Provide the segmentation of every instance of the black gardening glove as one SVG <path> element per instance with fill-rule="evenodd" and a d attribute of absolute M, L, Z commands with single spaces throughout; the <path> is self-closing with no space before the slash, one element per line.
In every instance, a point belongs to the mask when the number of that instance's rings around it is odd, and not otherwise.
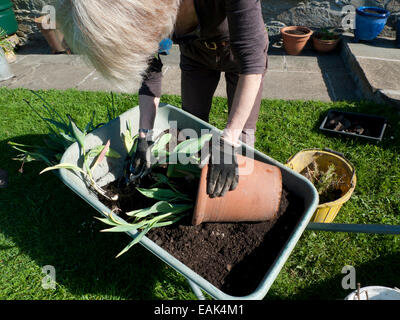
<path fill-rule="evenodd" d="M 226 142 L 222 138 L 218 143 L 213 145 L 211 149 L 211 154 L 209 162 L 207 181 L 207 193 L 211 198 L 222 197 L 229 191 L 234 190 L 237 186 L 239 180 L 238 167 L 236 156 L 237 148 Z"/>
<path fill-rule="evenodd" d="M 138 139 L 136 151 L 133 157 L 130 168 L 130 182 L 132 182 L 138 178 L 140 178 L 146 175 L 150 172 L 151 165 L 150 156 L 150 145 L 146 138 L 139 138 Z"/>

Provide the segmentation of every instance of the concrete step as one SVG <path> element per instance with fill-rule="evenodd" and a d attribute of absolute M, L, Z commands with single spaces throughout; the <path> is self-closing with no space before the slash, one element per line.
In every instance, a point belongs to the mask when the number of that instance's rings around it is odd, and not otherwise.
<path fill-rule="evenodd" d="M 385 104 L 393 106 L 400 110 L 400 49 L 395 47 L 395 42 L 393 39 L 379 38 L 371 42 L 363 42 L 355 43 L 351 34 L 345 34 L 341 53 L 343 60 L 362 95 L 365 99 L 374 101 L 381 104 Z"/>
<path fill-rule="evenodd" d="M 358 100 L 356 87 L 339 54 L 335 53 L 320 56 L 311 50 L 306 50 L 299 56 L 287 56 L 283 49 L 272 48 L 269 53 L 269 65 L 263 88 L 263 99 L 304 100 L 335 101 L 346 100 Z M 13 79 L 1 82 L 0 86 L 11 88 L 46 89 L 58 89 L 62 90 L 71 88 L 87 91 L 120 91 L 117 87 L 102 77 L 93 67 L 86 65 L 81 57 L 74 55 L 28 54 L 18 54 L 16 62 L 10 65 L 15 75 Z M 181 87 L 180 83 L 181 73 L 179 66 L 180 56 L 179 48 L 174 45 L 170 55 L 162 57 L 164 65 L 163 94 L 181 94 Z M 226 97 L 226 85 L 223 73 L 214 96 Z M 131 87 L 130 93 L 137 93 L 138 85 Z"/>

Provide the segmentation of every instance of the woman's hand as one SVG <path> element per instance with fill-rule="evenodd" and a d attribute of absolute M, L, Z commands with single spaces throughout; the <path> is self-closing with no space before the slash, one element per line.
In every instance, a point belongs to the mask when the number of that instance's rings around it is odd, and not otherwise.
<path fill-rule="evenodd" d="M 236 153 L 237 148 L 222 139 L 221 138 L 218 144 L 211 147 L 211 154 L 208 168 L 207 179 L 207 193 L 211 198 L 218 197 L 223 197 L 228 191 L 232 191 L 236 188 L 239 181 L 238 168 Z"/>

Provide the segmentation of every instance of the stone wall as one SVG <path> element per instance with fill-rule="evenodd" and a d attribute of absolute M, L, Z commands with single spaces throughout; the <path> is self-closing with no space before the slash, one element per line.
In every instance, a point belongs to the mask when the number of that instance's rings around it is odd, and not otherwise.
<path fill-rule="evenodd" d="M 268 27 L 270 35 L 275 35 L 279 34 L 279 30 L 282 26 L 291 25 L 304 25 L 315 29 L 325 27 L 330 27 L 341 28 L 347 26 L 342 24 L 344 17 L 348 14 L 346 8 L 352 8 L 354 9 L 360 6 L 373 6 L 385 8 L 391 12 L 387 25 L 381 35 L 391 37 L 395 37 L 394 27 L 396 16 L 400 14 L 400 0 L 318 0 L 310 1 L 306 0 L 302 1 L 296 0 L 263 0 L 263 14 L 265 22 Z"/>
<path fill-rule="evenodd" d="M 341 27 L 343 18 L 346 14 L 341 11 L 344 7 L 350 5 L 357 7 L 363 5 L 367 5 L 383 7 L 389 10 L 392 14 L 382 35 L 394 37 L 393 27 L 394 27 L 395 16 L 400 14 L 400 0 L 315 0 L 311 1 L 307 0 L 262 0 L 263 12 L 264 19 L 271 36 L 278 35 L 281 27 L 287 25 L 305 25 L 313 28 L 330 27 Z M 54 4 L 55 0 L 12 0 L 14 3 L 14 7 L 19 25 L 19 30 L 18 34 L 24 41 L 41 39 L 41 35 L 33 21 L 35 17 L 39 16 L 42 10 L 43 6 Z"/>
<path fill-rule="evenodd" d="M 14 11 L 16 15 L 19 26 L 19 29 L 17 33 L 23 45 L 30 40 L 34 41 L 37 40 L 44 40 L 40 32 L 34 22 L 34 18 L 40 16 L 42 12 L 42 8 L 46 5 L 53 5 L 57 0 L 11 0 L 14 4 Z"/>

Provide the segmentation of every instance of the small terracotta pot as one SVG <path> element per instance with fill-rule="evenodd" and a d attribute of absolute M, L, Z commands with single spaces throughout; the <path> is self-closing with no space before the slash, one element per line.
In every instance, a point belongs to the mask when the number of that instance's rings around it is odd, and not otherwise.
<path fill-rule="evenodd" d="M 315 34 L 313 37 L 313 46 L 316 51 L 324 53 L 330 52 L 334 50 L 337 46 L 340 41 L 340 39 L 339 35 L 337 39 L 327 40 L 323 40 L 319 38 L 318 34 Z"/>
<path fill-rule="evenodd" d="M 300 26 L 288 26 L 290 27 L 285 27 L 281 29 L 281 33 L 283 40 L 283 44 L 286 52 L 290 55 L 297 55 L 301 53 L 310 38 L 312 34 L 312 30 L 306 27 Z"/>
<path fill-rule="evenodd" d="M 272 220 L 276 218 L 279 209 L 282 192 L 282 176 L 280 168 L 243 156 L 239 155 L 237 156 L 239 171 L 239 182 L 235 190 L 227 192 L 224 197 L 210 198 L 206 192 L 207 186 L 207 180 L 208 164 L 203 168 L 201 174 L 197 198 L 192 220 L 192 225 L 197 225 L 203 222 L 242 222 L 246 221 L 251 222 Z M 249 168 L 254 168 L 249 175 Z"/>

